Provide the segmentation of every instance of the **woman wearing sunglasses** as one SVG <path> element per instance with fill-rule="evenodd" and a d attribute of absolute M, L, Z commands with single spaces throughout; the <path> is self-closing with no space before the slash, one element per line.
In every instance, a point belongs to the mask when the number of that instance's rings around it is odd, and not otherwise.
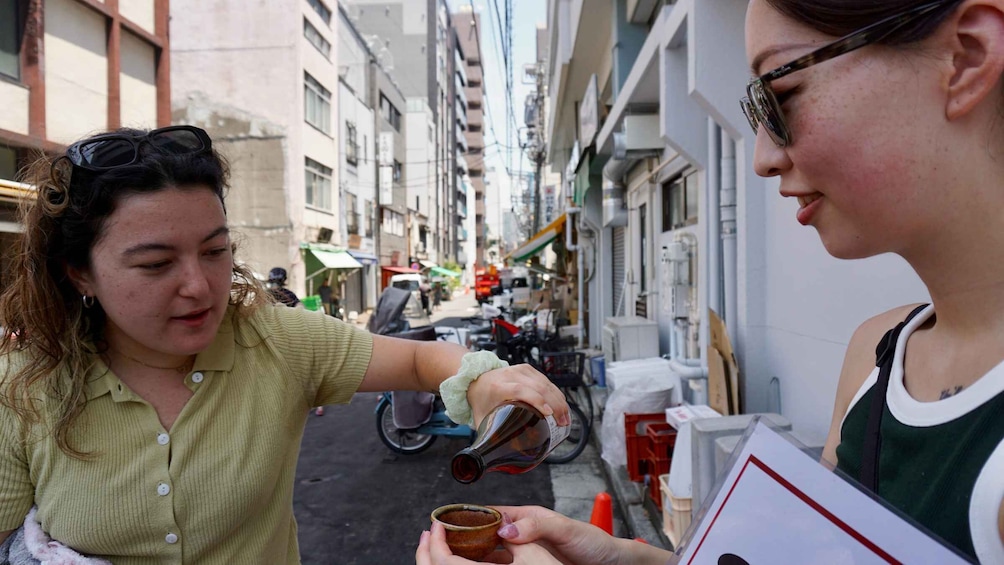
<path fill-rule="evenodd" d="M 357 330 L 330 316 L 272 305 L 267 291 L 236 259 L 224 201 L 229 170 L 204 131 L 186 125 L 144 132 L 128 129 L 75 142 L 58 160 L 36 162 L 25 179 L 37 188 L 37 199 L 25 205 L 23 234 L 0 305 L 4 386 L 0 394 L 0 537 L 19 527 L 32 505 L 45 533 L 80 553 L 108 558 L 117 565 L 157 563 L 242 564 L 299 564 L 292 498 L 295 468 L 305 421 L 311 407 L 348 402 L 356 391 L 437 390 L 444 379 L 459 372 L 471 403 L 465 405 L 463 388 L 451 408 L 481 417 L 505 399 L 519 398 L 567 422 L 567 406 L 560 391 L 540 374 L 525 367 L 502 367 L 482 357 L 465 359 L 466 349 L 446 343 L 398 340 Z"/>
<path fill-rule="evenodd" d="M 741 105 L 756 134 L 754 168 L 763 177 L 780 177 L 780 194 L 798 200 L 797 222 L 815 228 L 828 252 L 838 258 L 861 258 L 889 252 L 903 256 L 926 284 L 934 304 L 904 306 L 866 321 L 853 335 L 843 365 L 824 459 L 876 491 L 878 495 L 961 552 L 984 563 L 1004 563 L 1004 213 L 1004 0 L 751 0 L 746 16 L 746 46 L 753 76 Z M 593 528 L 540 508 L 507 508 L 515 523 L 501 532 L 518 564 L 560 563 L 542 552 L 545 547 L 564 564 L 664 564 L 669 555 L 627 540 L 615 540 Z M 465 561 L 449 556 L 440 529 L 423 535 L 418 552 L 418 565 L 460 565 Z M 882 370 L 875 365 L 879 340 L 883 346 Z M 900 330 L 884 341 L 887 330 Z"/>

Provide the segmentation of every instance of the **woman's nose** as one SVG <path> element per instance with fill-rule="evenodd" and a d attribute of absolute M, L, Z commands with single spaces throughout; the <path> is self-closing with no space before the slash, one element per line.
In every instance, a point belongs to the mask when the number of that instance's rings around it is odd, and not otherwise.
<path fill-rule="evenodd" d="M 771 177 L 780 175 L 791 168 L 792 164 L 785 148 L 778 147 L 761 125 L 757 131 L 754 147 L 754 155 L 753 164 L 755 172 L 761 177 Z"/>
<path fill-rule="evenodd" d="M 207 273 L 204 272 L 203 267 L 198 261 L 194 261 L 185 268 L 182 273 L 183 279 L 180 284 L 180 291 L 182 295 L 193 297 L 202 297 L 209 291 L 209 283 Z"/>

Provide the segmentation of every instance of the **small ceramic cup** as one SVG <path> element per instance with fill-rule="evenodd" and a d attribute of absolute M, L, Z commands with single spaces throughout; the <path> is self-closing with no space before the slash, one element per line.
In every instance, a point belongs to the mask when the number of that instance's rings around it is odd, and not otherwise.
<path fill-rule="evenodd" d="M 476 562 L 487 556 L 501 543 L 501 538 L 496 534 L 502 523 L 502 515 L 496 510 L 483 506 L 468 504 L 450 504 L 435 509 L 431 515 L 432 522 L 437 522 L 443 525 L 446 532 L 446 541 L 454 554 Z"/>

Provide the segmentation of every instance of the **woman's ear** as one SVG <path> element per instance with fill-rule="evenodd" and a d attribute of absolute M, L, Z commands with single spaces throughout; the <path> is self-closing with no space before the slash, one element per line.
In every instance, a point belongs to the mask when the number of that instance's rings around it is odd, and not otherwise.
<path fill-rule="evenodd" d="M 70 280 L 71 283 L 81 295 L 93 296 L 94 294 L 92 289 L 93 285 L 90 272 L 86 270 L 73 267 L 67 265 L 64 266 L 67 276 Z"/>
<path fill-rule="evenodd" d="M 982 103 L 989 96 L 1001 97 L 999 87 L 1004 69 L 1004 0 L 970 0 L 962 3 L 948 22 L 952 55 L 952 75 L 947 85 L 946 118 L 952 120 L 966 116 Z M 994 100 L 995 109 L 1000 101 Z"/>

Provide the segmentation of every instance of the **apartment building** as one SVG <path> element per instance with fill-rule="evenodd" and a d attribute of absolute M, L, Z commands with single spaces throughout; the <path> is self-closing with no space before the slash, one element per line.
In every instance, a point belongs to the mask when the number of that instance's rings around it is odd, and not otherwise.
<path fill-rule="evenodd" d="M 0 2 L 0 247 L 9 248 L 11 234 L 21 231 L 14 215 L 18 200 L 31 194 L 31 187 L 15 182 L 18 170 L 40 152 L 55 153 L 64 151 L 66 145 L 86 135 L 120 127 L 153 128 L 170 124 L 170 56 L 168 26 L 169 0 L 140 0 L 105 3 L 81 0 L 8 0 Z M 0 264 L 0 285 L 5 271 L 4 265 Z"/>
<path fill-rule="evenodd" d="M 367 311 L 375 307 L 379 291 L 378 213 L 377 174 L 377 114 L 372 106 L 371 66 L 378 64 L 366 41 L 353 26 L 343 8 L 339 5 L 338 58 L 339 80 L 338 124 L 340 153 L 339 158 L 339 200 L 341 210 L 341 241 L 345 242 L 348 253 L 364 266 L 347 274 L 341 305 L 347 313 Z"/>
<path fill-rule="evenodd" d="M 209 3 L 192 0 L 174 0 L 171 13 L 172 65 L 172 121 L 202 126 L 213 136 L 216 146 L 230 159 L 233 186 L 228 205 L 229 218 L 243 245 L 239 256 L 261 274 L 276 266 L 288 269 L 290 287 L 300 295 L 313 295 L 324 280 L 328 280 L 338 296 L 344 297 L 346 277 L 363 265 L 347 253 L 342 235 L 342 210 L 339 195 L 340 134 L 337 117 L 340 87 L 337 51 L 339 27 L 335 2 L 328 0 L 286 0 L 279 2 L 249 3 L 238 0 L 225 0 Z"/>
<path fill-rule="evenodd" d="M 461 186 L 456 154 L 457 132 L 453 94 L 455 88 L 453 51 L 454 47 L 450 29 L 451 23 L 445 0 L 350 0 L 345 7 L 355 25 L 365 37 L 374 36 L 381 40 L 373 49 L 393 76 L 405 99 L 403 107 L 408 115 L 407 122 L 418 124 L 414 130 L 409 130 L 406 147 L 412 156 L 406 166 L 418 166 L 419 172 L 409 177 L 408 185 L 420 188 L 407 198 L 411 226 L 409 230 L 410 258 L 432 264 L 466 258 L 458 256 L 459 244 L 457 238 L 457 201 Z M 422 188 L 432 190 L 427 211 L 421 208 Z M 430 136 L 432 140 L 423 160 L 417 147 Z M 422 119 L 431 116 L 432 131 L 421 129 Z M 433 168 L 429 175 L 422 176 L 420 172 L 430 164 Z M 416 195 L 420 199 L 416 208 Z"/>
<path fill-rule="evenodd" d="M 660 353 L 670 355 L 681 375 L 708 370 L 709 309 L 725 321 L 743 379 L 742 388 L 746 412 L 781 412 L 805 444 L 821 446 L 826 434 L 843 353 L 855 326 L 874 314 L 903 303 L 928 301 L 925 288 L 902 260 L 889 254 L 862 261 L 839 261 L 829 256 L 814 233 L 795 223 L 793 204 L 778 196 L 778 180 L 758 178 L 751 166 L 755 138 L 738 105 L 750 77 L 744 44 L 744 23 L 748 0 L 686 0 L 650 2 L 627 0 L 548 0 L 549 53 L 547 127 L 549 164 L 562 173 L 563 186 L 581 212 L 569 215 L 569 227 L 575 227 L 583 261 L 578 280 L 586 343 L 601 349 L 608 317 L 636 315 L 658 323 Z"/>
<path fill-rule="evenodd" d="M 458 127 L 463 131 L 458 132 L 458 142 L 463 137 L 463 143 L 458 143 L 458 152 L 466 150 L 458 159 L 466 161 L 466 168 L 474 194 L 473 201 L 464 202 L 465 208 L 474 212 L 474 226 L 475 254 L 471 262 L 479 266 L 485 266 L 486 231 L 485 227 L 486 205 L 486 193 L 484 152 L 485 146 L 484 135 L 485 119 L 481 37 L 482 33 L 480 15 L 473 11 L 470 5 L 462 6 L 452 17 L 457 43 L 455 62 L 457 70 L 456 110 Z M 461 242 L 471 235 L 464 233 Z"/>

